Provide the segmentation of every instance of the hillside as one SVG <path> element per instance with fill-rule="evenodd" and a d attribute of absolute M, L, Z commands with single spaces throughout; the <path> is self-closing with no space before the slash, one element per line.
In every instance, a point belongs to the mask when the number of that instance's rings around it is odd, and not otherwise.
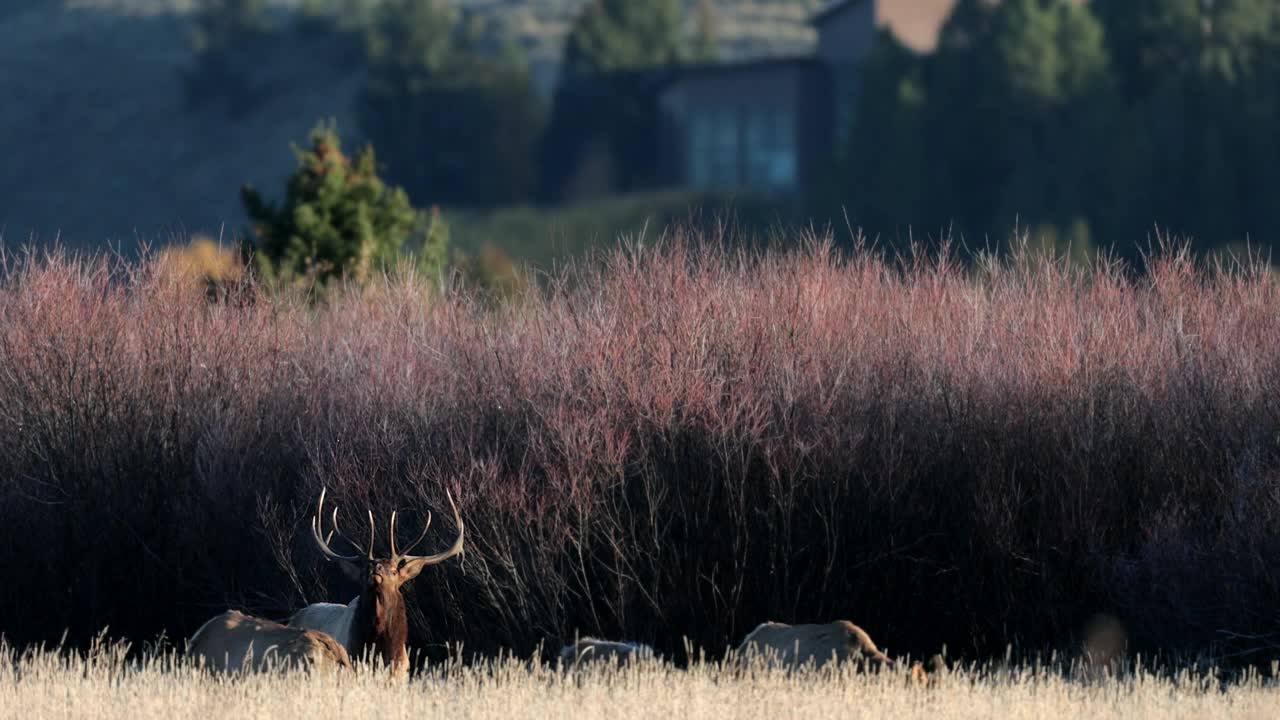
<path fill-rule="evenodd" d="M 43 3 L 0 15 L 0 94 L 11 100 L 10 111 L 0 116 L 0 137 L 6 138 L 6 161 L 0 173 L 0 213 L 6 246 L 24 243 L 33 236 L 43 243 L 60 234 L 68 245 L 87 246 L 114 239 L 132 247 L 134 236 L 157 242 L 184 231 L 218 232 L 221 222 L 241 222 L 237 188 L 246 180 L 269 185 L 279 181 L 292 166 L 288 142 L 302 138 L 318 117 L 335 116 L 341 125 L 351 126 L 349 108 L 359 80 L 359 68 L 326 68 L 316 73 L 317 54 L 304 47 L 278 54 L 264 70 L 263 80 L 276 90 L 255 112 L 232 121 L 214 104 L 195 114 L 186 108 L 181 72 L 190 64 L 190 14 L 156 11 L 155 3 L 136 2 L 130 12 L 73 1 L 65 4 Z"/>
<path fill-rule="evenodd" d="M 132 247 L 135 237 L 161 243 L 172 235 L 199 231 L 217 234 L 224 222 L 235 228 L 243 221 L 236 190 L 244 181 L 275 188 L 293 164 L 288 142 L 300 140 L 319 117 L 335 117 L 348 134 L 354 129 L 350 110 L 362 70 L 333 57 L 329 49 L 299 40 L 277 50 L 264 62 L 259 84 L 268 90 L 265 100 L 249 114 L 231 118 L 214 102 L 193 110 L 186 106 L 181 73 L 191 64 L 188 40 L 194 0 L 6 0 L 0 6 L 0 96 L 8 98 L 10 110 L 0 117 L 0 136 L 6 139 L 6 161 L 0 171 L 0 226 L 6 246 L 58 237 L 72 246 L 96 246 L 109 239 Z M 736 2 L 717 2 L 718 23 L 726 58 L 802 51 L 813 42 L 804 20 L 813 3 L 799 0 Z M 493 15 L 526 49 L 543 79 L 555 76 L 553 63 L 570 22 L 585 0 L 458 0 L 458 5 Z M 289 9 L 297 0 L 275 0 L 276 9 Z"/>

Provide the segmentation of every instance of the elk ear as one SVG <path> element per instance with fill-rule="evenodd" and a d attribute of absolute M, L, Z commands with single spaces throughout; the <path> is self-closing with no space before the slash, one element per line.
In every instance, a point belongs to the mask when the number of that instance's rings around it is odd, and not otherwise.
<path fill-rule="evenodd" d="M 403 558 L 398 561 L 396 570 L 402 582 L 407 582 L 417 577 L 422 570 L 428 565 L 427 558 L 422 558 Z"/>

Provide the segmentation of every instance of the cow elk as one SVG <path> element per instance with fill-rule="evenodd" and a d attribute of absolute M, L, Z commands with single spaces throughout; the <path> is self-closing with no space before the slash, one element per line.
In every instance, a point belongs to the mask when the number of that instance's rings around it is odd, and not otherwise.
<path fill-rule="evenodd" d="M 655 657 L 654 648 L 642 643 L 604 640 L 585 636 L 574 643 L 564 646 L 560 653 L 561 666 L 565 668 L 576 668 L 596 663 L 622 664 L 632 660 L 651 659 Z"/>
<path fill-rule="evenodd" d="M 457 538 L 451 547 L 436 555 L 417 556 L 409 554 L 425 537 L 431 523 L 431 513 L 427 513 L 422 533 L 402 552 L 396 549 L 396 512 L 390 515 L 390 556 L 379 558 L 374 557 L 375 526 L 372 511 L 368 513 L 370 526 L 367 550 L 338 531 L 338 509 L 334 509 L 330 520 L 332 528 L 326 537 L 321 530 L 326 490 L 322 491 L 311 529 L 316 546 L 328 560 L 336 561 L 348 577 L 361 585 L 360 594 L 348 604 L 316 603 L 302 608 L 289 619 L 289 626 L 323 631 L 333 636 L 353 658 L 361 658 L 370 653 L 389 668 L 394 676 L 407 676 L 409 663 L 407 649 L 408 623 L 401 587 L 414 578 L 426 567 L 440 563 L 462 552 L 464 540 L 464 525 L 452 496 L 447 494 L 457 528 Z M 342 555 L 331 549 L 329 542 L 335 534 L 359 553 L 352 555 Z"/>
<path fill-rule="evenodd" d="M 759 659 L 768 666 L 795 669 L 812 662 L 817 669 L 832 661 L 853 661 L 864 667 L 890 669 L 897 669 L 900 665 L 881 651 L 863 629 L 845 619 L 824 624 L 809 624 L 791 625 L 773 622 L 762 623 L 748 634 L 737 650 L 739 662 L 748 663 Z M 916 683 L 929 686 L 937 685 L 946 664 L 940 655 L 934 655 L 926 665 L 915 663 L 910 669 L 910 679 Z"/>
<path fill-rule="evenodd" d="M 320 631 L 291 627 L 231 610 L 216 616 L 202 625 L 187 643 L 186 656 L 194 660 L 202 660 L 207 669 L 228 674 L 271 669 L 299 669 L 312 670 L 351 669 L 348 653 L 332 636 Z"/>

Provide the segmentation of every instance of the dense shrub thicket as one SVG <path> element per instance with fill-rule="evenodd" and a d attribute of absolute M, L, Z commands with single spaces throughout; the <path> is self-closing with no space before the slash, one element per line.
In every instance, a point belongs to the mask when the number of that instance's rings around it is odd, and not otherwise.
<path fill-rule="evenodd" d="M 52 258 L 11 260 L 0 285 L 0 547 L 5 548 L 0 631 L 18 641 L 87 636 L 103 627 L 137 636 L 184 635 L 228 603 L 277 617 L 305 601 L 348 599 L 353 593 L 311 548 L 306 521 L 322 485 L 347 509 L 344 517 L 434 509 L 440 533 L 450 535 L 442 491 L 451 489 L 469 523 L 466 557 L 425 573 L 411 588 L 412 644 L 436 653 L 444 641 L 463 641 L 467 650 L 530 649 L 580 631 L 641 639 L 678 654 L 682 635 L 715 653 L 762 620 L 854 619 L 894 651 L 932 651 L 945 642 L 953 655 L 1066 645 L 1098 610 L 1118 615 L 1138 647 L 1254 649 L 1280 626 L 1280 282 L 1265 269 L 1202 270 L 1177 251 L 1155 257 L 1142 277 L 1103 263 L 1084 273 L 1026 258 L 961 265 L 945 256 L 888 261 L 866 251 L 843 255 L 816 241 L 790 251 L 748 256 L 676 238 L 658 249 L 619 250 L 526 302 L 497 309 L 398 278 L 308 304 L 239 288 L 211 303 L 202 286 L 142 267 Z"/>

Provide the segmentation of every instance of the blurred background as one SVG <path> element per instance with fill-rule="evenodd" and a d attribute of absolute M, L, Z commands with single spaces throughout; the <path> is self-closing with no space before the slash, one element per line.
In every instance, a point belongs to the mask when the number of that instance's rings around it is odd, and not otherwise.
<path fill-rule="evenodd" d="M 1133 260 L 1159 232 L 1191 240 L 1196 251 L 1268 249 L 1280 210 L 1280 3 L 1275 0 L 31 0 L 0 2 L 0 116 L 5 162 L 0 165 L 0 221 L 5 246 L 61 244 L 72 248 L 139 247 L 208 238 L 233 246 L 242 237 L 268 238 L 303 201 L 289 195 L 290 179 L 329 142 L 338 158 L 370 161 L 378 182 L 401 189 L 430 229 L 413 222 L 419 244 L 499 273 L 513 262 L 546 266 L 627 233 L 654 232 L 672 220 L 712 223 L 731 217 L 748 232 L 811 225 L 848 237 L 858 229 L 888 245 L 952 236 L 972 247 L 1001 247 L 1018 233 L 1077 258 L 1103 246 Z"/>

